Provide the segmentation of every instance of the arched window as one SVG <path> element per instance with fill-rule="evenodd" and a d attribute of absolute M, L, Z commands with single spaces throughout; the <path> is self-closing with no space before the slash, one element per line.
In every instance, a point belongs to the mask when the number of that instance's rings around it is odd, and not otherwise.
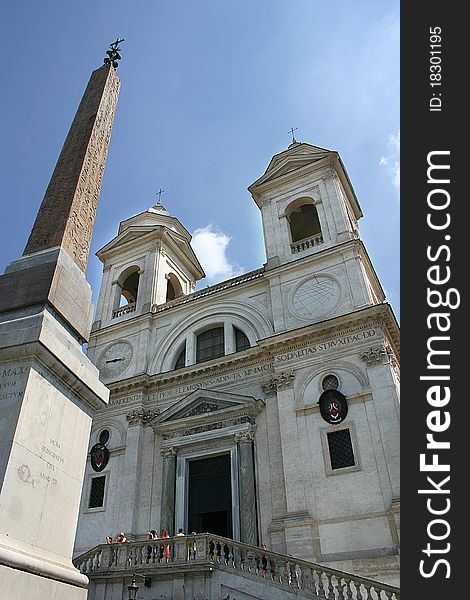
<path fill-rule="evenodd" d="M 120 281 L 121 291 L 120 301 L 119 305 L 123 306 L 127 304 L 132 304 L 136 302 L 137 298 L 139 282 L 139 272 L 137 268 L 126 276 L 124 274 L 124 281 L 121 283 Z"/>
<path fill-rule="evenodd" d="M 317 211 L 315 206 L 310 203 L 306 203 L 292 209 L 287 216 L 290 228 L 292 242 L 297 242 L 321 233 L 321 229 Z"/>
<path fill-rule="evenodd" d="M 182 288 L 180 283 L 177 277 L 171 272 L 167 277 L 167 285 L 166 298 L 166 302 L 173 300 L 181 295 L 182 295 Z"/>
<path fill-rule="evenodd" d="M 175 371 L 177 369 L 183 368 L 185 367 L 186 349 L 186 345 L 184 345 L 182 350 L 177 359 L 174 367 Z"/>
<path fill-rule="evenodd" d="M 249 340 L 245 333 L 236 327 L 234 327 L 235 335 L 236 348 L 236 352 L 238 352 L 246 349 L 251 347 Z"/>
<path fill-rule="evenodd" d="M 223 356 L 225 355 L 224 334 L 224 327 L 217 327 L 205 331 L 197 336 L 196 355 L 196 363 L 202 362 Z"/>

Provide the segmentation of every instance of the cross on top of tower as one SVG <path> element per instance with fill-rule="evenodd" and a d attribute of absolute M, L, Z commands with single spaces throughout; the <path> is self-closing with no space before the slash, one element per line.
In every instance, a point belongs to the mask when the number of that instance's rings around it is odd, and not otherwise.
<path fill-rule="evenodd" d="M 296 143 L 297 141 L 294 136 L 294 131 L 298 130 L 297 126 L 296 128 L 291 127 L 291 128 L 288 133 L 290 133 L 292 136 L 292 143 Z"/>
<path fill-rule="evenodd" d="M 162 193 L 166 190 L 160 188 L 160 189 L 157 193 L 158 198 L 156 203 L 155 203 L 153 207 L 151 207 L 150 212 L 157 212 L 163 214 L 165 214 L 169 216 L 170 214 L 162 204 L 161 201 L 161 197 Z"/>

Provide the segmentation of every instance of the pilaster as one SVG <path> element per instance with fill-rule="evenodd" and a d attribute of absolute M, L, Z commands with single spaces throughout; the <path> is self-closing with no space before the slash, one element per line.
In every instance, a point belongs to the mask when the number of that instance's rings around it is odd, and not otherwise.
<path fill-rule="evenodd" d="M 235 434 L 234 439 L 238 443 L 239 457 L 240 512 L 240 525 L 241 541 L 251 545 L 257 545 L 257 532 L 256 501 L 254 471 L 254 461 L 253 452 L 254 432 L 252 427 L 252 431 L 246 431 Z"/>
<path fill-rule="evenodd" d="M 163 461 L 162 495 L 161 504 L 161 528 L 165 528 L 171 536 L 174 532 L 175 502 L 175 488 L 176 466 L 176 450 L 172 447 L 166 447 L 161 450 Z"/>

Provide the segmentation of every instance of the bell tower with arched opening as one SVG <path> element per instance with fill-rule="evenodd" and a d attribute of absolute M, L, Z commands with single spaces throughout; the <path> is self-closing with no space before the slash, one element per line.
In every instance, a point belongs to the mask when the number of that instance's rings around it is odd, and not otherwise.
<path fill-rule="evenodd" d="M 166 210 L 162 204 L 158 203 L 146 211 L 138 214 L 120 223 L 118 235 L 96 254 L 103 263 L 103 277 L 93 330 L 96 331 L 113 323 L 117 317 L 147 313 L 166 303 L 195 290 L 196 281 L 205 276 L 202 268 L 190 246 L 191 236 L 181 223 Z"/>
<path fill-rule="evenodd" d="M 271 285 L 271 295 L 276 331 L 287 329 L 297 323 L 329 318 L 383 302 L 384 294 L 360 236 L 358 225 L 362 212 L 345 168 L 337 152 L 293 140 L 288 149 L 272 157 L 264 174 L 248 188 L 261 211 L 267 260 L 266 275 Z"/>

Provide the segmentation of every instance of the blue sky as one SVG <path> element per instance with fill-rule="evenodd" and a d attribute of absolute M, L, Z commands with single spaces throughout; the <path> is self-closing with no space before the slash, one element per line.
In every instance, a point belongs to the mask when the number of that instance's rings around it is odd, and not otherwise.
<path fill-rule="evenodd" d="M 297 140 L 339 151 L 365 214 L 360 224 L 364 241 L 391 304 L 399 315 L 399 5 L 396 0 L 340 0 L 330 4 L 316 0 L 160 0 L 64 2 L 60 0 L 29 1 L 2 3 L 0 14 L 2 93 L 0 97 L 1 138 L 0 151 L 2 205 L 1 272 L 8 263 L 21 256 L 47 184 L 91 71 L 100 66 L 109 43 L 119 36 L 125 38 L 119 71 L 122 86 L 100 199 L 87 274 L 97 300 L 102 268 L 94 253 L 116 235 L 119 222 L 153 205 L 160 187 L 165 190 L 161 201 L 195 236 L 209 284 L 261 266 L 265 261 L 260 214 L 246 188 L 263 173 L 272 156 L 289 146 L 289 127 L 298 127 Z"/>

